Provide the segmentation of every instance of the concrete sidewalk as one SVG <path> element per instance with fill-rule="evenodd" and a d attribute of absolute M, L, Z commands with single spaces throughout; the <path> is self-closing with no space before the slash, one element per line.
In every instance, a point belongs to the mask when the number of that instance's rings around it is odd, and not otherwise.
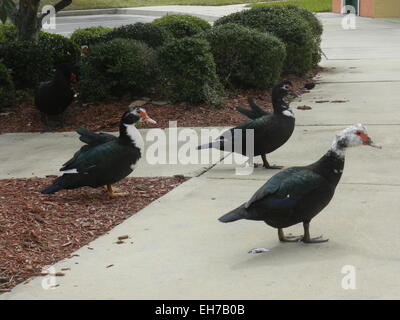
<path fill-rule="evenodd" d="M 348 150 L 344 175 L 332 202 L 311 224 L 312 236 L 323 235 L 331 240 L 327 243 L 316 245 L 279 243 L 276 231 L 260 222 L 241 221 L 230 224 L 219 223 L 216 218 L 247 200 L 274 172 L 258 168 L 252 176 L 236 176 L 232 165 L 214 163 L 206 168 L 177 166 L 166 169 L 148 167 L 145 163 L 136 173 L 142 175 L 185 173 L 194 177 L 136 214 L 104 236 L 89 244 L 94 250 L 84 247 L 77 251 L 80 256 L 57 263 L 54 267 L 57 272 L 65 267 L 71 268 L 64 277 L 56 278 L 58 287 L 48 291 L 42 288 L 43 278 L 35 278 L 26 285 L 20 284 L 10 293 L 2 295 L 0 299 L 399 299 L 400 280 L 395 276 L 400 267 L 400 226 L 397 222 L 400 203 L 400 176 L 397 171 L 400 154 L 400 98 L 398 94 L 400 82 L 400 58 L 395 41 L 386 35 L 400 35 L 400 24 L 390 21 L 358 18 L 356 30 L 342 30 L 340 22 L 341 16 L 330 14 L 319 14 L 325 26 L 323 49 L 327 57 L 321 64 L 325 70 L 319 75 L 317 87 L 292 105 L 297 125 L 293 136 L 286 145 L 269 156 L 270 162 L 289 166 L 307 164 L 319 158 L 330 146 L 336 132 L 347 125 L 360 122 L 366 125 L 372 138 L 383 146 L 382 150 L 363 147 Z M 1 168 L 17 176 L 31 176 L 29 172 L 33 165 L 35 175 L 48 174 L 48 168 L 39 168 L 36 145 L 48 155 L 57 154 L 50 167 L 54 169 L 78 147 L 74 134 L 58 134 L 55 142 L 52 136 L 14 134 L 0 137 L 0 149 L 3 155 Z M 354 266 L 356 273 L 356 290 L 342 289 L 343 266 Z M 117 237 L 127 233 L 134 244 L 115 245 Z M 267 252 L 251 256 L 247 251 L 258 247 L 268 248 Z M 301 234 L 303 228 L 299 225 L 285 230 L 294 234 Z M 344 100 L 348 103 L 317 103 L 318 100 Z M 306 111 L 296 110 L 297 105 L 312 105 L 312 110 Z M 11 162 L 22 156 L 21 148 L 26 156 L 17 166 Z M 25 148 L 14 147 L 10 141 L 17 142 Z M 64 138 L 63 151 L 59 146 Z"/>

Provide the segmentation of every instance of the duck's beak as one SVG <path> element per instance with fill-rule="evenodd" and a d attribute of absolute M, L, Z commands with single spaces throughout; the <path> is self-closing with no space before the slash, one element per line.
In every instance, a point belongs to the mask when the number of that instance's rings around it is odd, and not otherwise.
<path fill-rule="evenodd" d="M 375 148 L 382 149 L 382 146 L 376 145 L 369 136 L 364 143 L 363 141 L 364 146 L 365 145 L 367 145 Z"/>
<path fill-rule="evenodd" d="M 156 124 L 157 122 L 148 116 L 147 112 L 143 111 L 140 112 L 141 117 L 141 121 L 152 124 Z"/>
<path fill-rule="evenodd" d="M 290 96 L 295 98 L 300 97 L 300 94 L 293 89 L 294 88 L 289 88 L 289 94 Z"/>

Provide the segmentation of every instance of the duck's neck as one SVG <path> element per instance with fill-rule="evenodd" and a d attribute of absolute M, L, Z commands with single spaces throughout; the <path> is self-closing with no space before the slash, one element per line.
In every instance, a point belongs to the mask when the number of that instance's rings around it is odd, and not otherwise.
<path fill-rule="evenodd" d="M 54 77 L 55 81 L 58 83 L 63 83 L 69 86 L 70 86 L 71 82 L 69 77 L 68 76 L 67 78 L 61 70 L 56 70 Z"/>
<path fill-rule="evenodd" d="M 134 124 L 130 125 L 127 125 L 121 122 L 120 127 L 120 132 L 119 139 L 121 143 L 133 146 L 141 150 L 143 150 L 144 145 L 144 141 L 142 136 L 139 131 Z"/>
<path fill-rule="evenodd" d="M 283 97 L 279 96 L 272 96 L 272 103 L 273 109 L 275 114 L 281 114 L 289 116 L 293 116 L 293 114 L 289 109 L 289 104 L 283 100 Z"/>
<path fill-rule="evenodd" d="M 320 159 L 313 166 L 315 171 L 324 177 L 336 186 L 340 179 L 344 168 L 345 158 L 345 147 L 339 142 L 335 141 L 332 146 L 324 156 Z"/>

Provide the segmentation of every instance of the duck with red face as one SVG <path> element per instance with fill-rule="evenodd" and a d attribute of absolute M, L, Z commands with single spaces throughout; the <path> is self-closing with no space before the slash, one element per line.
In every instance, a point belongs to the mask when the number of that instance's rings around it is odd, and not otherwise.
<path fill-rule="evenodd" d="M 372 141 L 363 125 L 357 124 L 345 129 L 336 136 L 331 147 L 325 155 L 314 163 L 307 166 L 291 167 L 280 172 L 271 178 L 255 193 L 249 201 L 219 218 L 221 222 L 231 222 L 242 219 L 263 221 L 270 226 L 278 229 L 279 240 L 283 242 L 293 242 L 302 241 L 306 243 L 317 243 L 329 241 L 321 237 L 311 238 L 309 228 L 311 220 L 329 204 L 334 195 L 336 187 L 341 178 L 344 167 L 345 149 L 362 145 L 377 148 L 381 148 Z M 303 222 L 304 232 L 303 236 L 285 236 L 282 229 Z"/>

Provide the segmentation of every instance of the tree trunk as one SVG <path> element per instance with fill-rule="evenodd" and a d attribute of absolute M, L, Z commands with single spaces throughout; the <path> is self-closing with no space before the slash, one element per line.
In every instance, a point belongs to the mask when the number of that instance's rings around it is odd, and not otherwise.
<path fill-rule="evenodd" d="M 43 18 L 47 16 L 50 12 L 38 14 L 40 3 L 41 0 L 19 0 L 19 7 L 18 11 L 11 15 L 12 22 L 16 25 L 17 33 L 17 40 L 21 41 L 25 40 L 29 40 L 37 42 L 38 38 L 38 34 L 42 26 L 42 22 Z M 72 3 L 72 0 L 61 0 L 56 4 L 54 6 L 54 11 L 57 12 L 63 9 Z"/>
<path fill-rule="evenodd" d="M 38 17 L 37 13 L 39 8 L 40 0 L 20 0 L 18 12 L 16 14 L 16 18 L 17 40 L 22 41 L 26 40 L 37 41 L 38 37 L 38 33 L 41 27 L 39 24 Z"/>

